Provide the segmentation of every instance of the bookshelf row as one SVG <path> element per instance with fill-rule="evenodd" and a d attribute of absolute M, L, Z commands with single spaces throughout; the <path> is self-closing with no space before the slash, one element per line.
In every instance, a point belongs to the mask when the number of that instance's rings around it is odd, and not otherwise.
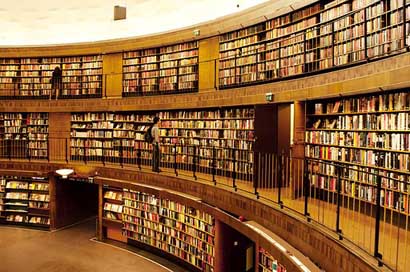
<path fill-rule="evenodd" d="M 49 184 L 47 178 L 37 177 L 27 178 L 7 176 L 2 176 L 0 179 L 0 219 L 2 219 L 9 223 L 18 224 L 29 224 L 38 227 L 49 228 L 50 224 L 50 205 Z"/>
<path fill-rule="evenodd" d="M 123 52 L 123 73 L 124 77 L 123 84 L 123 96 L 142 95 L 148 95 L 156 92 L 165 93 L 193 92 L 198 90 L 198 41 L 184 43 L 163 47 L 127 52 Z"/>
<path fill-rule="evenodd" d="M 0 139 L 2 147 L 1 156 L 21 157 L 26 158 L 27 156 L 31 158 L 47 158 L 48 154 L 48 113 L 0 113 Z"/>
<path fill-rule="evenodd" d="M 272 80 L 283 77 L 294 76 L 367 60 L 369 58 L 382 57 L 390 54 L 402 52 L 410 43 L 410 2 L 401 0 L 387 1 L 336 0 L 334 1 L 322 1 L 285 15 L 249 27 L 224 34 L 220 36 L 219 73 L 219 87 L 224 88 Z"/>
<path fill-rule="evenodd" d="M 84 159 L 101 161 L 102 157 L 116 160 L 121 159 L 131 163 L 136 159 L 138 151 L 140 158 L 146 162 L 151 160 L 151 145 L 144 141 L 144 133 L 151 124 L 154 115 L 159 116 L 161 121 L 160 125 L 161 159 L 162 163 L 172 163 L 177 162 L 181 168 L 185 168 L 195 163 L 202 167 L 204 171 L 209 171 L 215 163 L 218 170 L 223 171 L 231 171 L 235 170 L 239 173 L 251 175 L 253 170 L 254 114 L 254 108 L 219 108 L 199 111 L 195 110 L 151 112 L 134 112 L 112 113 L 108 112 L 96 113 L 86 113 L 72 114 L 71 125 L 71 158 L 78 161 Z"/>
<path fill-rule="evenodd" d="M 211 215 L 180 203 L 141 192 L 126 189 L 122 189 L 110 187 L 105 187 L 103 193 L 103 219 L 112 222 L 117 222 L 122 231 L 122 235 L 126 238 L 131 240 L 135 240 L 159 249 L 177 257 L 182 259 L 202 271 L 213 271 L 215 254 L 214 250 L 215 240 L 215 226 L 214 219 Z"/>
<path fill-rule="evenodd" d="M 83 96 L 90 97 L 97 97 L 101 96 L 102 90 L 102 55 L 94 55 L 92 56 L 58 57 L 49 58 L 45 57 L 37 58 L 4 58 L 0 59 L 0 89 L 4 90 L 9 93 L 20 96 L 32 96 L 49 97 L 52 92 L 52 85 L 51 80 L 54 69 L 59 66 L 62 71 L 62 89 L 59 94 L 60 97 Z"/>
<path fill-rule="evenodd" d="M 410 96 L 407 90 L 398 90 L 382 93 L 373 93 L 354 96 L 309 102 L 307 106 L 307 122 L 305 136 L 305 157 L 312 160 L 308 168 L 311 176 L 311 185 L 315 188 L 321 189 L 333 193 L 337 191 L 337 165 L 344 169 L 340 176 L 341 193 L 347 197 L 371 203 L 376 204 L 377 184 L 381 183 L 380 203 L 383 207 L 406 214 L 410 214 L 410 185 L 409 181 L 410 169 L 409 145 L 410 139 Z"/>

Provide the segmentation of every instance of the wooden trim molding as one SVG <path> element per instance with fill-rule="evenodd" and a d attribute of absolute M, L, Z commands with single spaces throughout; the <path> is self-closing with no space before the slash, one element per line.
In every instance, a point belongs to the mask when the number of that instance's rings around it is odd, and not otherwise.
<path fill-rule="evenodd" d="M 354 250 L 352 246 L 343 241 L 339 241 L 336 235 L 328 232 L 320 226 L 308 222 L 303 218 L 285 211 L 244 195 L 208 184 L 197 182 L 193 180 L 130 169 L 74 164 L 43 163 L 37 162 L 20 162 L 0 161 L 0 169 L 13 169 L 17 171 L 31 171 L 48 173 L 62 167 L 69 167 L 75 169 L 76 173 L 88 174 L 92 175 L 96 174 L 100 177 L 116 180 L 117 184 L 129 188 L 136 188 L 140 186 L 153 186 L 186 194 L 199 199 L 214 208 L 218 207 L 231 213 L 241 215 L 247 219 L 256 222 L 285 240 L 327 271 L 334 271 L 336 266 L 339 271 L 383 271 L 383 268 L 378 267 L 376 261 L 370 256 Z M 221 216 L 216 219 L 224 220 L 235 227 L 235 223 Z M 248 231 L 236 226 L 243 234 L 251 236 Z M 265 247 L 269 250 L 269 244 L 260 243 Z"/>
<path fill-rule="evenodd" d="M 218 107 L 244 105 L 266 104 L 265 93 L 270 92 L 274 94 L 274 103 L 334 97 L 345 95 L 384 91 L 401 88 L 410 87 L 410 53 L 404 53 L 392 57 L 349 68 L 307 77 L 233 89 L 201 91 L 197 93 L 140 97 L 100 99 L 50 100 L 0 100 L 0 112 L 72 112 L 97 111 L 157 110 L 195 108 Z"/>

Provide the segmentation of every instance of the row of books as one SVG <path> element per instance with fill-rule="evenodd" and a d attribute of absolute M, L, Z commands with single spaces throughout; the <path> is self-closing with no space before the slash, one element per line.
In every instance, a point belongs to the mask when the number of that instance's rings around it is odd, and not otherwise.
<path fill-rule="evenodd" d="M 39 225 L 50 225 L 49 213 L 43 213 L 42 211 L 49 209 L 49 205 L 50 197 L 48 193 L 49 185 L 47 179 L 43 178 L 30 178 L 8 177 L 0 177 L 0 216 L 6 217 L 6 221 L 20 223 L 27 223 Z"/>
<path fill-rule="evenodd" d="M 397 92 L 393 93 L 389 93 L 385 94 L 375 95 L 362 96 L 353 98 L 349 98 L 333 101 L 326 103 L 315 103 L 315 109 L 314 114 L 322 114 L 345 113 L 368 113 L 390 111 L 401 111 L 410 109 L 410 94 L 407 92 Z"/>
<path fill-rule="evenodd" d="M 281 264 L 268 252 L 263 248 L 259 246 L 259 259 L 258 272 L 285 272 L 287 271 L 285 267 Z"/>
<path fill-rule="evenodd" d="M 397 153 L 386 151 L 371 150 L 334 146 L 326 146 L 312 145 L 308 144 L 305 150 L 305 154 L 307 157 L 326 160 L 355 163 L 365 165 L 379 166 L 384 168 L 401 171 L 410 172 L 410 154 L 406 153 Z"/>
<path fill-rule="evenodd" d="M 375 204 L 376 200 L 377 190 L 376 184 L 368 184 L 347 180 L 342 178 L 340 182 L 341 182 L 341 194 L 357 199 L 363 200 L 371 203 Z M 406 191 L 402 191 L 398 192 L 393 190 L 385 189 L 383 188 L 380 192 L 380 206 L 396 210 L 405 213 L 409 213 L 410 203 L 410 198 L 406 192 L 409 192 L 406 186 Z M 324 189 L 332 192 L 336 192 L 337 181 L 336 177 L 325 176 L 319 175 L 311 175 L 310 178 L 311 185 L 317 188 Z M 314 196 L 315 192 L 311 192 L 312 196 Z"/>
<path fill-rule="evenodd" d="M 190 42 L 156 49 L 152 49 L 130 52 L 125 52 L 123 56 L 123 72 L 127 73 L 123 80 L 124 92 L 130 93 L 142 91 L 142 92 L 163 91 L 174 91 L 197 88 L 198 74 L 197 64 L 198 62 L 198 42 Z M 176 76 L 179 74 L 184 74 L 184 76 Z"/>
<path fill-rule="evenodd" d="M 346 132 L 338 131 L 334 132 L 324 131 L 306 131 L 306 142 L 310 144 L 331 145 L 336 145 L 342 147 L 353 147 L 367 149 L 365 148 L 380 149 L 386 149 L 393 151 L 405 152 L 410 149 L 410 133 L 397 133 L 375 132 Z"/>
<path fill-rule="evenodd" d="M 213 227 L 207 226 L 209 222 L 213 225 L 213 220 L 211 216 L 207 214 L 173 201 L 158 198 L 157 196 L 127 189 L 123 189 L 123 192 L 107 188 L 104 194 L 105 197 L 104 210 L 112 210 L 114 204 L 109 202 L 114 198 L 107 196 L 114 195 L 117 202 L 120 197 L 123 201 L 122 210 L 116 209 L 114 214 L 104 214 L 106 218 L 122 221 L 123 227 L 123 235 L 128 238 L 140 241 L 175 255 L 181 258 L 199 268 L 208 267 L 206 271 L 213 271 L 214 257 L 214 248 Z M 122 197 L 117 196 L 122 193 Z M 208 223 L 202 221 L 206 219 Z M 203 231 L 208 229 L 208 233 Z"/>
<path fill-rule="evenodd" d="M 385 14 L 383 4 L 370 5 L 365 11 L 358 11 L 352 16 L 347 16 L 333 22 L 316 27 L 317 19 L 315 15 L 309 18 L 298 21 L 283 27 L 278 27 L 279 23 L 273 23 L 274 27 L 265 33 L 263 24 L 259 24 L 260 27 L 254 26 L 226 34 L 224 38 L 220 38 L 220 86 L 226 86 L 253 82 L 275 78 L 280 76 L 285 77 L 322 69 L 326 69 L 336 65 L 342 65 L 352 62 L 363 60 L 367 57 L 377 57 L 405 48 L 403 36 L 410 33 L 403 33 L 402 19 L 404 10 L 397 11 Z M 281 71 L 266 75 L 264 68 L 256 68 L 261 63 L 265 62 L 265 47 L 274 40 L 277 46 L 282 52 L 268 55 L 281 62 L 278 66 Z M 331 8 L 320 12 L 320 22 L 325 22 L 338 16 L 342 16 L 352 10 L 350 1 L 336 4 Z M 254 68 L 238 70 L 229 68 L 239 67 L 242 65 L 250 65 Z M 243 53 L 249 50 L 254 51 L 249 55 Z M 410 14 L 410 8 L 406 8 L 405 12 Z M 272 19 L 280 21 L 283 17 Z M 366 44 L 363 35 L 367 35 Z M 384 18 L 389 17 L 388 24 Z M 255 34 L 249 35 L 246 30 Z M 289 59 L 282 61 L 288 55 Z M 284 34 L 289 36 L 280 38 Z M 365 15 L 368 21 L 364 22 Z M 309 62 L 315 65 L 308 66 Z M 306 30 L 299 33 L 302 29 Z"/>

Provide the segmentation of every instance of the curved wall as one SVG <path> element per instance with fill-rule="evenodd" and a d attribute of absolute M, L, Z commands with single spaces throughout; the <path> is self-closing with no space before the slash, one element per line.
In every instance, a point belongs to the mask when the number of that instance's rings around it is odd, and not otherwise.
<path fill-rule="evenodd" d="M 257 200 L 253 197 L 244 195 L 219 187 L 185 178 L 149 173 L 128 169 L 85 165 L 29 162 L 8 162 L 0 161 L 0 169 L 11 169 L 15 171 L 46 172 L 50 173 L 62 167 L 71 167 L 75 169 L 76 173 L 93 175 L 98 172 L 97 182 L 99 177 L 114 179 L 119 183 L 134 188 L 139 184 L 159 187 L 187 194 L 201 199 L 201 201 L 214 207 L 218 207 L 232 213 L 242 215 L 248 220 L 256 221 L 279 236 L 308 257 L 314 262 L 319 264 L 327 271 L 387 271 L 378 267 L 374 259 L 366 255 L 361 255 L 357 252 L 353 248 L 319 226 L 315 225 L 282 210 L 278 207 L 274 207 Z M 284 255 L 269 243 L 242 224 L 219 213 L 221 220 L 253 239 L 259 242 L 274 254 L 278 253 L 279 259 L 285 265 L 295 265 L 288 262 L 288 257 Z"/>
<path fill-rule="evenodd" d="M 0 112 L 64 112 L 103 111 L 148 110 L 179 109 L 191 108 L 265 104 L 265 93 L 272 92 L 276 103 L 369 92 L 410 87 L 410 52 L 399 55 L 349 68 L 302 78 L 220 91 L 213 88 L 200 89 L 199 93 L 148 97 L 127 98 L 109 97 L 111 99 L 87 99 L 48 101 L 30 100 L 0 100 Z M 183 191 L 200 198 L 210 204 L 244 216 L 260 223 L 291 243 L 314 261 L 319 263 L 328 271 L 333 271 L 336 265 L 339 271 L 355 271 L 358 266 L 361 272 L 379 270 L 373 259 L 362 258 L 331 234 L 310 223 L 304 222 L 294 216 L 250 198 L 228 191 L 208 185 L 172 177 L 153 175 L 128 170 L 94 167 L 102 177 L 125 180 L 131 182 L 137 180 L 141 183 L 158 186 L 178 191 Z M 20 57 L 95 54 L 109 54 L 128 50 L 169 44 L 197 39 L 191 33 L 195 27 L 155 36 L 98 43 L 29 48 L 5 48 L 0 51 L 0 57 Z M 251 25 L 288 12 L 299 7 L 283 7 L 287 1 L 270 1 L 263 6 L 236 17 L 229 16 L 221 20 L 200 26 L 202 43 L 219 34 L 244 27 L 240 22 L 246 22 Z M 60 168 L 60 164 L 4 162 L 0 162 L 0 168 L 47 172 Z M 315 1 L 300 1 L 303 6 Z M 273 13 L 265 14 L 267 10 L 274 10 Z"/>
<path fill-rule="evenodd" d="M 0 100 L 0 111 L 7 112 L 80 112 L 87 108 L 88 111 L 148 110 L 179 109 L 190 108 L 261 104 L 266 103 L 265 93 L 270 92 L 274 94 L 274 102 L 283 102 L 307 100 L 311 99 L 378 91 L 409 87 L 410 83 L 410 52 L 392 57 L 345 69 L 303 78 L 282 81 L 266 84 L 220 91 L 212 90 L 191 94 L 167 95 L 130 98 L 90 99 L 76 99 L 74 104 L 72 100 Z"/>

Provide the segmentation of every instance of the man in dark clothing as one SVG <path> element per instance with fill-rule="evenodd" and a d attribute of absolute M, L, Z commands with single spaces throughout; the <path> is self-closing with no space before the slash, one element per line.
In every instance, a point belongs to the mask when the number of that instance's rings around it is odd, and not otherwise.
<path fill-rule="evenodd" d="M 54 89 L 55 91 L 56 100 L 58 98 L 58 94 L 62 88 L 62 71 L 58 65 L 54 70 L 52 74 L 52 78 L 51 81 L 52 85 L 52 89 L 50 92 L 50 100 Z"/>

